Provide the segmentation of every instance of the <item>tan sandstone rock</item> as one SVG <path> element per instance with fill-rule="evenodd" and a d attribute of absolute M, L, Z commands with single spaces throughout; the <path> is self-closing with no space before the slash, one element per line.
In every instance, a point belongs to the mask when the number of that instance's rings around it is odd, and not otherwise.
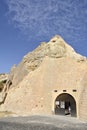
<path fill-rule="evenodd" d="M 81 55 L 76 53 L 73 48 L 66 43 L 60 36 L 55 36 L 47 43 L 42 43 L 33 51 L 25 56 L 24 57 L 22 61 L 17 67 L 13 67 L 9 76 L 9 80 L 11 80 L 12 84 L 10 88 L 4 104 L 2 104 L 1 109 L 3 111 L 10 111 L 19 115 L 23 115 L 42 114 L 51 114 L 55 112 L 55 101 L 58 95 L 65 93 L 67 93 L 73 96 L 76 102 L 76 106 L 77 110 L 76 111 L 77 117 L 80 117 L 81 113 L 82 112 L 79 112 L 80 107 L 81 93 L 84 87 L 83 83 L 85 73 L 87 69 L 87 62 L 86 57 L 81 56 Z M 67 90 L 64 93 L 63 90 Z M 76 92 L 72 91 L 76 89 Z M 87 108 L 87 103 L 85 107 Z M 57 91 L 55 94 L 55 90 Z"/>

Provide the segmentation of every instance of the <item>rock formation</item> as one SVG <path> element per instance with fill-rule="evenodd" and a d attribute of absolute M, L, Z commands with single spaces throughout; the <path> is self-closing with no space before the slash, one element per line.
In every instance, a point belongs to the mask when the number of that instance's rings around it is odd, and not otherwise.
<path fill-rule="evenodd" d="M 1 104 L 4 100 L 5 96 L 5 92 L 6 92 L 5 90 L 6 86 L 5 88 L 6 84 L 6 83 L 8 79 L 8 74 L 0 74 L 0 102 Z"/>
<path fill-rule="evenodd" d="M 11 70 L 11 72 L 9 76 L 9 79 L 12 80 L 13 84 L 13 86 L 15 86 L 28 74 L 32 71 L 33 71 L 38 68 L 44 59 L 44 58 L 48 57 L 51 58 L 55 58 L 59 59 L 57 58 L 69 57 L 76 60 L 77 62 L 82 61 L 86 61 L 86 58 L 82 56 L 81 55 L 76 53 L 73 48 L 66 43 L 65 42 L 60 36 L 56 36 L 52 38 L 48 43 L 42 42 L 35 50 L 30 53 L 29 53 L 26 55 L 24 57 L 22 61 L 17 67 L 14 65 Z M 19 75 L 20 73 L 20 77 Z"/>
<path fill-rule="evenodd" d="M 2 104 L 0 110 L 3 111 L 10 111 L 15 113 L 19 115 L 43 114 L 50 114 L 54 113 L 55 104 L 55 100 L 58 95 L 64 92 L 62 91 L 64 90 L 75 98 L 77 107 L 77 116 L 80 117 L 79 107 L 81 98 L 80 95 L 82 92 L 84 86 L 82 84 L 82 78 L 84 81 L 84 76 L 87 69 L 87 62 L 86 57 L 81 56 L 81 55 L 76 53 L 73 48 L 66 43 L 59 35 L 55 36 L 47 43 L 44 42 L 39 45 L 35 50 L 23 57 L 23 59 L 19 65 L 17 66 L 13 66 L 9 75 L 8 80 L 12 83 L 10 87 L 6 98 L 4 104 Z M 76 93 L 73 92 L 73 90 L 76 90 Z"/>

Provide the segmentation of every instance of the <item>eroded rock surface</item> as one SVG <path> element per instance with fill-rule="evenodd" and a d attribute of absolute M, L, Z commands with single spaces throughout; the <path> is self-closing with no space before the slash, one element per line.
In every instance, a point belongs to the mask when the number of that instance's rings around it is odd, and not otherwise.
<path fill-rule="evenodd" d="M 76 105 L 77 111 L 77 117 L 80 117 L 79 107 L 80 105 L 80 99 L 81 93 L 84 87 L 82 83 L 84 79 L 85 72 L 87 71 L 87 62 L 86 57 L 81 56 L 81 55 L 76 53 L 73 48 L 66 43 L 60 36 L 55 36 L 47 43 L 43 42 L 33 51 L 24 56 L 22 60 L 18 66 L 13 66 L 9 75 L 8 80 L 12 82 L 12 84 L 10 88 L 9 89 L 5 102 L 1 105 L 0 110 L 3 111 L 10 111 L 19 115 L 23 115 L 44 114 L 49 114 L 51 115 L 55 110 L 55 100 L 58 95 L 64 92 L 62 91 L 66 89 L 66 92 L 74 97 L 76 101 L 77 107 Z M 76 93 L 73 92 L 73 90 L 76 90 Z M 57 93 L 55 93 L 55 90 L 57 90 Z"/>
<path fill-rule="evenodd" d="M 69 57 L 73 59 L 74 59 L 79 62 L 82 61 L 86 61 L 86 57 L 81 56 L 81 55 L 76 53 L 73 48 L 66 43 L 60 36 L 57 35 L 55 36 L 47 43 L 43 42 L 33 51 L 24 56 L 22 61 L 17 67 L 15 66 L 12 67 L 11 72 L 9 77 L 12 81 L 13 82 L 13 86 L 16 86 L 19 82 L 23 80 L 24 77 L 28 74 L 29 74 L 29 72 L 33 71 L 39 67 L 42 62 L 44 58 L 48 56 L 50 58 L 56 58 Z"/>

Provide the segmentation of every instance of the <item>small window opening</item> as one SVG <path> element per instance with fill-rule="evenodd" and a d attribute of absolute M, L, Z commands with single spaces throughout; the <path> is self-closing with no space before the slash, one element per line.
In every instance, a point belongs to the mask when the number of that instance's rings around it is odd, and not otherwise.
<path fill-rule="evenodd" d="M 77 92 L 77 90 L 75 89 L 73 89 L 73 92 Z"/>
<path fill-rule="evenodd" d="M 66 90 L 63 90 L 63 92 L 66 92 Z"/>
<path fill-rule="evenodd" d="M 57 92 L 57 90 L 54 90 L 54 92 Z"/>

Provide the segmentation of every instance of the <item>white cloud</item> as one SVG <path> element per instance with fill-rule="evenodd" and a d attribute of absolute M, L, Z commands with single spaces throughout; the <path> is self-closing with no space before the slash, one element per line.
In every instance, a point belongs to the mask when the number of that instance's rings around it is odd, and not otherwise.
<path fill-rule="evenodd" d="M 82 28 L 83 24 L 85 23 L 84 27 L 87 23 L 87 22 L 84 18 L 84 14 L 85 15 L 87 16 L 87 9 L 85 8 L 84 7 L 81 11 L 80 8 L 86 4 L 87 4 L 86 0 L 83 0 L 83 4 L 82 2 L 81 4 L 79 0 L 8 0 L 7 4 L 8 4 L 9 9 L 9 13 L 10 19 L 14 24 L 14 25 L 22 31 L 32 35 L 33 34 L 37 36 L 53 34 L 55 34 L 59 33 L 60 34 L 67 33 L 68 37 L 72 35 L 72 32 L 74 36 L 74 34 L 77 35 L 77 33 L 75 33 L 75 31 L 79 32 Z M 85 26 L 84 28 L 83 32 L 85 30 Z M 74 33 L 73 32 L 74 30 Z"/>

